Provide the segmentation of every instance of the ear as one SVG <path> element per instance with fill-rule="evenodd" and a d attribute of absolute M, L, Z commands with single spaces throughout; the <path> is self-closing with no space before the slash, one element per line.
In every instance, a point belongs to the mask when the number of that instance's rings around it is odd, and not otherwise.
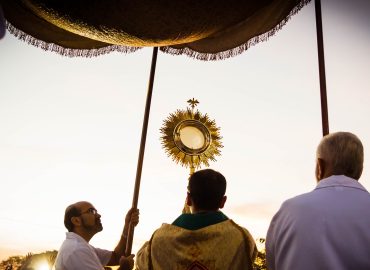
<path fill-rule="evenodd" d="M 220 207 L 218 208 L 222 209 L 224 206 L 227 199 L 227 196 L 223 196 L 223 197 L 220 203 Z"/>
<path fill-rule="evenodd" d="M 189 192 L 187 192 L 186 203 L 189 207 L 193 205 L 191 198 L 191 196 Z"/>
<path fill-rule="evenodd" d="M 316 163 L 316 177 L 317 181 L 319 181 L 324 178 L 326 168 L 324 160 L 320 158 L 317 158 Z"/>
<path fill-rule="evenodd" d="M 74 226 L 80 226 L 81 225 L 81 221 L 79 217 L 72 217 L 71 220 Z"/>

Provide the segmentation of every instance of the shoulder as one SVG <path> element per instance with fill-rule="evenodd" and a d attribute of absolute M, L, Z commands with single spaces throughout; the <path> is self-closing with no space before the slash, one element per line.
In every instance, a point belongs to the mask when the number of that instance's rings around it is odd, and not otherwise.
<path fill-rule="evenodd" d="M 226 226 L 230 228 L 230 230 L 232 230 L 234 235 L 234 239 L 238 238 L 239 235 L 241 245 L 246 247 L 249 252 L 249 256 L 253 261 L 257 254 L 257 249 L 255 241 L 252 235 L 249 231 L 249 230 L 244 227 L 241 226 L 234 222 L 234 221 L 230 219 L 223 222 L 222 223 Z"/>
<path fill-rule="evenodd" d="M 94 249 L 93 247 L 86 244 L 85 245 L 83 244 L 78 243 L 78 244 L 71 245 L 67 248 L 69 248 L 67 255 L 68 253 L 68 256 L 72 256 L 76 257 L 83 256 L 89 256 L 93 253 Z"/>
<path fill-rule="evenodd" d="M 235 222 L 233 220 L 229 219 L 229 220 L 222 222 L 225 226 L 226 228 L 226 226 L 230 228 L 230 230 L 234 230 L 235 232 L 239 232 L 244 238 L 248 240 L 248 242 L 253 242 L 254 244 L 254 239 L 248 229 L 239 225 Z"/>
<path fill-rule="evenodd" d="M 301 194 L 286 200 L 283 202 L 279 210 L 279 212 L 286 209 L 290 209 L 288 210 L 291 211 L 296 208 L 298 207 L 302 207 L 302 206 L 311 204 L 312 203 L 316 204 L 315 195 L 315 190 L 312 191 L 307 193 L 305 193 Z"/>
<path fill-rule="evenodd" d="M 75 239 L 67 238 L 62 244 L 58 252 L 59 257 L 62 256 L 67 257 L 75 253 L 75 251 L 81 248 L 83 248 L 77 240 L 78 239 Z"/>
<path fill-rule="evenodd" d="M 84 241 L 81 241 L 81 239 L 75 238 L 67 238 L 63 243 L 59 251 L 60 254 L 63 255 L 65 260 L 69 259 L 71 257 L 79 257 L 83 258 L 85 257 L 89 257 L 95 252 L 95 248 L 91 246 L 91 245 Z"/>
<path fill-rule="evenodd" d="M 284 225 L 290 224 L 294 221 L 300 220 L 302 216 L 307 216 L 313 213 L 315 213 L 317 208 L 321 207 L 321 203 L 315 199 L 314 191 L 310 192 L 306 193 L 288 199 L 282 203 L 279 209 L 273 216 L 271 220 L 269 228 L 268 233 L 278 224 L 280 227 L 283 223 Z"/>
<path fill-rule="evenodd" d="M 254 246 L 255 244 L 254 238 L 252 236 L 248 229 L 239 225 L 231 219 L 227 220 L 212 226 L 218 227 L 220 228 L 215 230 L 224 233 L 224 237 L 228 238 L 239 239 L 240 243 L 245 242 L 247 242 L 249 246 Z"/>
<path fill-rule="evenodd" d="M 163 223 L 160 227 L 155 230 L 152 235 L 151 238 L 152 239 L 160 237 L 168 237 L 173 234 L 185 230 L 179 226 L 171 224 Z"/>

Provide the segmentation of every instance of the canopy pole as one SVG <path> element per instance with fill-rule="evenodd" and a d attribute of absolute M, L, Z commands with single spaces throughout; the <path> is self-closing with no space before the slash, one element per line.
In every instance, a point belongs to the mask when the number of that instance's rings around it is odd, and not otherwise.
<path fill-rule="evenodd" d="M 156 64 L 158 51 L 158 47 L 154 47 L 153 50 L 151 67 L 150 74 L 146 103 L 143 123 L 142 130 L 138 161 L 136 175 L 135 185 L 132 204 L 132 208 L 137 209 L 141 177 L 144 156 L 146 139 L 150 110 L 152 94 L 155 74 Z M 130 225 L 126 245 L 126 249 L 125 254 L 127 255 L 131 254 L 134 232 L 134 227 Z"/>
<path fill-rule="evenodd" d="M 315 0 L 316 25 L 317 35 L 318 57 L 319 66 L 320 88 L 321 105 L 322 123 L 322 128 L 323 136 L 329 134 L 329 128 L 328 111 L 327 98 L 326 83 L 325 68 L 324 51 L 323 38 L 322 21 L 321 4 L 320 0 Z"/>

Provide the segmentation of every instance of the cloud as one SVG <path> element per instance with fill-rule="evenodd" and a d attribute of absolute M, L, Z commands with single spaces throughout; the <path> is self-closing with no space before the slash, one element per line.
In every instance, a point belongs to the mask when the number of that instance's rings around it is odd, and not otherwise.
<path fill-rule="evenodd" d="M 267 202 L 252 202 L 230 207 L 228 212 L 230 212 L 234 215 L 244 216 L 249 218 L 258 219 L 271 219 L 278 209 L 279 209 L 280 205 L 279 203 Z"/>

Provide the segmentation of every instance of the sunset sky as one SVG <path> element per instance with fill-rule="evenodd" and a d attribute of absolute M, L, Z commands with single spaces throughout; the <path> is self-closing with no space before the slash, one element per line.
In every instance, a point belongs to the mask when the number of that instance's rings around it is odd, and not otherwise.
<path fill-rule="evenodd" d="M 112 53 L 94 58 L 69 58 L 28 45 L 7 33 L 0 43 L 0 260 L 12 255 L 58 249 L 65 237 L 63 218 L 65 206 L 82 199 L 92 202 L 102 216 L 104 230 L 93 238 L 91 243 L 99 248 L 113 249 L 121 233 L 125 212 L 131 207 L 152 49 L 145 48 L 131 54 Z M 161 146 L 160 131 L 164 119 L 178 109 L 186 109 L 188 99 L 193 97 L 199 100 L 198 110 L 209 115 L 221 129 L 223 147 L 222 154 L 210 167 L 222 172 L 228 181 L 227 197 L 224 213 L 251 232 L 255 238 L 265 237 L 270 220 L 285 199 L 312 190 L 315 186 L 314 172 L 316 147 L 322 136 L 314 2 L 305 7 L 268 41 L 256 45 L 237 57 L 217 62 L 204 62 L 184 56 L 172 56 L 159 51 L 139 201 L 141 220 L 135 232 L 134 252 L 150 237 L 152 232 L 164 222 L 171 223 L 181 212 L 185 198 L 189 170 L 178 165 L 168 158 Z M 330 131 L 350 131 L 359 136 L 365 146 L 365 165 L 361 183 L 370 190 L 370 123 L 370 0 L 322 0 L 323 23 Z"/>

